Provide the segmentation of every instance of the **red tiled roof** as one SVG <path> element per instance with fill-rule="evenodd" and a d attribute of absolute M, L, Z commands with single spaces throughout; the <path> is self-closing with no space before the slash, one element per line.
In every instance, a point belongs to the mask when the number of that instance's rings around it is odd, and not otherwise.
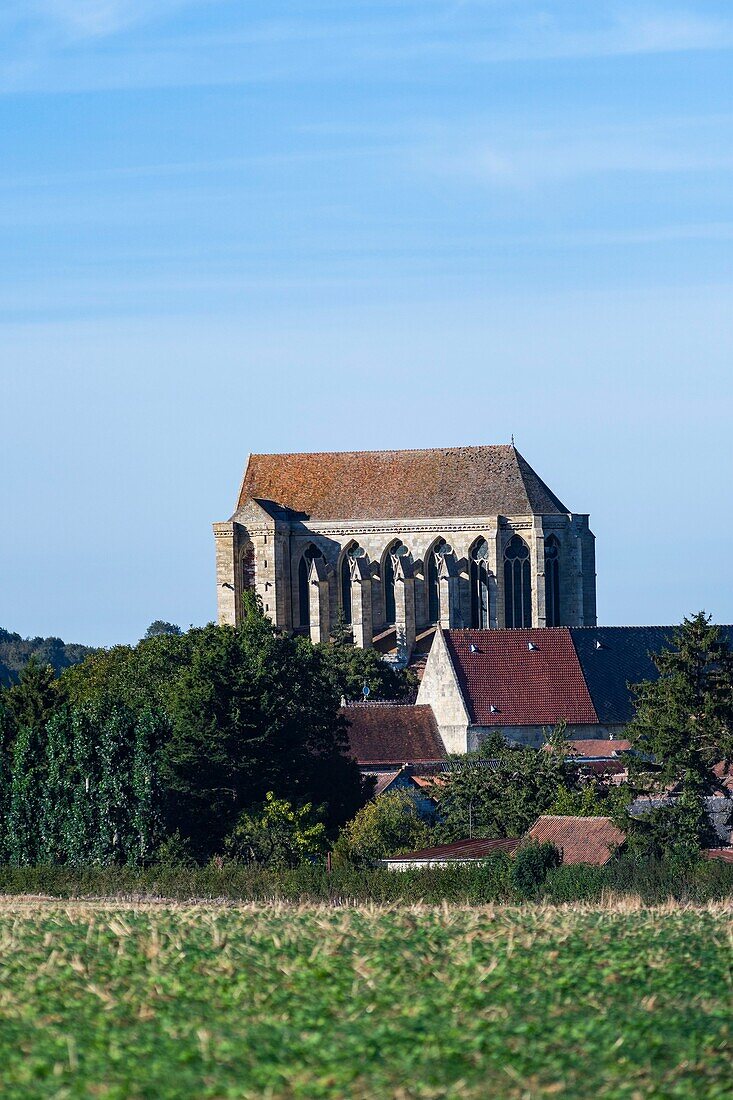
<path fill-rule="evenodd" d="M 598 720 L 568 628 L 490 630 L 453 630 L 445 632 L 445 638 L 473 724 L 494 727 L 552 725 L 562 720 L 572 724 L 597 724 Z"/>
<path fill-rule="evenodd" d="M 733 863 L 733 848 L 721 848 L 715 849 L 703 850 L 702 854 L 704 858 L 721 860 L 727 863 Z"/>
<path fill-rule="evenodd" d="M 391 451 L 250 455 L 237 507 L 241 508 L 250 499 L 271 503 L 314 519 L 392 519 L 397 516 L 408 518 L 546 514 L 564 514 L 568 511 L 512 445 Z"/>
<path fill-rule="evenodd" d="M 394 861 L 416 861 L 477 859 L 484 858 L 497 851 L 514 852 L 520 843 L 519 838 L 501 838 L 491 839 L 479 838 L 477 839 L 467 839 L 430 848 L 423 849 L 389 858 Z"/>
<path fill-rule="evenodd" d="M 631 749 L 630 741 L 622 739 L 615 740 L 607 739 L 581 739 L 579 740 L 570 740 L 567 745 L 568 756 L 583 757 L 591 759 L 596 758 L 600 759 L 614 757 L 619 753 Z M 552 745 L 546 744 L 542 747 L 547 751 L 552 751 Z"/>
<path fill-rule="evenodd" d="M 602 865 L 608 861 L 613 853 L 625 840 L 625 833 L 614 825 L 609 817 L 541 816 L 528 832 L 527 837 L 542 843 L 549 842 L 562 850 L 564 863 L 572 864 L 579 863 Z"/>
<path fill-rule="evenodd" d="M 360 703 L 341 708 L 341 713 L 349 724 L 348 735 L 351 755 L 361 764 L 388 764 L 421 763 L 446 759 L 447 755 L 441 739 L 431 705 L 378 704 Z"/>

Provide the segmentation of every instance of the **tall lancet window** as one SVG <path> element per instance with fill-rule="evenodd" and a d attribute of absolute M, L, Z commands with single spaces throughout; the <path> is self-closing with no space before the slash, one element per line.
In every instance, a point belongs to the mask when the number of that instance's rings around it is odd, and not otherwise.
<path fill-rule="evenodd" d="M 398 539 L 390 547 L 384 558 L 383 571 L 383 580 L 385 623 L 394 626 L 396 618 L 395 585 L 395 565 L 397 557 L 408 552 L 402 542 Z"/>
<path fill-rule="evenodd" d="M 351 568 L 353 558 L 364 556 L 364 550 L 354 543 L 343 556 L 341 566 L 341 608 L 344 624 L 351 625 L 353 621 L 352 604 L 352 573 Z"/>
<path fill-rule="evenodd" d="M 487 540 L 482 538 L 473 544 L 470 555 L 471 624 L 472 628 L 488 629 L 490 624 L 489 603 L 489 590 L 488 567 L 489 548 Z"/>
<path fill-rule="evenodd" d="M 240 549 L 240 582 L 242 591 L 254 591 L 256 574 L 255 567 L 255 558 L 254 547 L 252 541 L 248 539 Z"/>
<path fill-rule="evenodd" d="M 511 628 L 530 627 L 532 622 L 531 575 L 529 548 L 521 537 L 514 535 L 507 546 L 504 556 L 505 620 L 506 627 Z"/>
<path fill-rule="evenodd" d="M 560 570 L 559 555 L 560 545 L 556 536 L 552 535 L 545 540 L 545 591 L 546 613 L 546 626 L 551 627 L 560 626 Z"/>
<path fill-rule="evenodd" d="M 450 552 L 450 548 L 444 538 L 439 538 L 433 545 L 427 556 L 426 571 L 426 580 L 428 592 L 428 619 L 430 623 L 437 623 L 440 619 L 440 603 L 439 574 L 440 562 L 445 553 Z"/>
<path fill-rule="evenodd" d="M 311 545 L 305 549 L 300 561 L 298 572 L 299 612 L 299 626 L 305 627 L 310 625 L 310 601 L 309 578 L 311 562 L 316 558 L 322 557 L 321 553 L 315 546 Z"/>

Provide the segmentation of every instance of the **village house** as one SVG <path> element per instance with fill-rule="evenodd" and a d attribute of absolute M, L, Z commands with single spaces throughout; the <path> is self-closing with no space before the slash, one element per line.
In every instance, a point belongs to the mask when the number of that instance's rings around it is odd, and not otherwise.
<path fill-rule="evenodd" d="M 624 732 L 634 713 L 632 685 L 658 676 L 651 655 L 671 644 L 674 627 L 568 627 L 487 631 L 438 629 L 430 651 L 418 693 L 418 703 L 432 706 L 443 744 L 449 753 L 462 753 L 477 749 L 490 733 L 500 731 L 508 741 L 540 748 L 554 725 L 567 723 L 566 736 L 581 743 L 602 740 L 623 740 Z M 722 627 L 725 637 L 733 644 L 733 627 Z"/>

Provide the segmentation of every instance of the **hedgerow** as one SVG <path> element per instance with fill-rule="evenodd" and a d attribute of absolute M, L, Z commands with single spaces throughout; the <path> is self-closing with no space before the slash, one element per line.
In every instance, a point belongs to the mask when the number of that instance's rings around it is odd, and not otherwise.
<path fill-rule="evenodd" d="M 274 869 L 216 860 L 202 866 L 153 865 L 143 868 L 123 866 L 28 866 L 22 867 L 0 866 L 0 894 L 42 895 L 60 898 L 101 897 L 162 897 L 175 900 L 216 899 L 258 902 L 281 901 L 302 902 L 402 904 L 425 903 L 475 904 L 524 901 L 527 891 L 517 885 L 512 874 L 512 860 L 500 853 L 475 866 L 455 866 L 394 872 L 381 868 L 336 867 L 330 874 L 323 865 L 305 865 L 295 868 Z M 560 903 L 597 901 L 609 895 L 632 895 L 651 905 L 672 899 L 700 903 L 728 898 L 733 894 L 733 865 L 717 861 L 701 861 L 684 866 L 671 861 L 639 862 L 626 857 L 603 866 L 567 865 L 551 868 L 532 896 L 533 900 Z"/>

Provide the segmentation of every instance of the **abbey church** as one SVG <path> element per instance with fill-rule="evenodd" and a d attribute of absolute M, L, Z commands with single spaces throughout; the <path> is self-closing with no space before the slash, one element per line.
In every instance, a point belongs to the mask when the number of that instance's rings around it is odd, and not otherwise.
<path fill-rule="evenodd" d="M 513 445 L 422 450 L 250 455 L 232 519 L 214 524 L 219 623 L 236 624 L 241 613 L 243 591 L 254 590 L 274 623 L 284 630 L 309 633 L 314 641 L 327 641 L 335 629 L 351 631 L 355 645 L 412 653 L 417 637 L 439 624 L 443 629 L 566 626 L 596 626 L 596 591 L 594 538 L 586 514 L 571 512 L 541 479 Z"/>

